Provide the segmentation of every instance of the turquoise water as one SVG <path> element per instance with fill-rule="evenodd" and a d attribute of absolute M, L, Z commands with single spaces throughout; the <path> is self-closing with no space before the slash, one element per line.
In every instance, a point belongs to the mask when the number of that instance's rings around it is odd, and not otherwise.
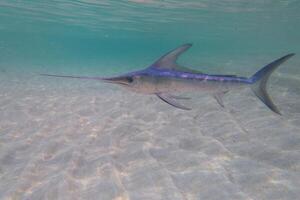
<path fill-rule="evenodd" d="M 299 24 L 300 18 L 300 2 L 295 0 L 284 0 L 278 1 L 266 0 L 244 1 L 222 0 L 184 1 L 169 0 L 165 1 L 145 0 L 113 1 L 94 1 L 90 0 L 78 1 L 18 1 L 2 0 L 0 4 L 0 64 L 2 68 L 11 68 L 40 71 L 53 71 L 105 74 L 123 72 L 130 69 L 136 69 L 146 67 L 162 54 L 177 46 L 187 42 L 195 44 L 193 48 L 181 58 L 180 63 L 198 68 L 203 68 L 207 71 L 236 71 L 242 73 L 252 73 L 262 66 L 244 66 L 245 70 L 241 70 L 240 63 L 260 60 L 262 65 L 287 53 L 293 52 L 297 54 L 300 50 L 299 40 L 300 30 Z M 231 66 L 224 66 L 225 62 L 231 62 Z M 299 60 L 296 56 L 294 60 Z"/>
<path fill-rule="evenodd" d="M 0 200 L 76 199 L 93 200 L 240 200 L 299 199 L 300 193 L 300 16 L 300 0 L 294 0 L 91 0 L 0 0 Z M 208 73 L 231 74 L 249 76 L 266 64 L 288 53 L 297 53 L 270 76 L 268 92 L 283 115 L 273 113 L 247 88 L 226 93 L 223 99 L 225 107 L 221 107 L 212 96 L 200 93 L 185 94 L 191 98 L 177 100 L 193 110 L 185 111 L 172 107 L 153 95 L 138 94 L 112 84 L 88 80 L 67 79 L 39 76 L 39 73 L 72 75 L 109 76 L 147 67 L 164 53 L 184 43 L 193 43 L 193 47 L 179 58 L 179 63 Z"/>

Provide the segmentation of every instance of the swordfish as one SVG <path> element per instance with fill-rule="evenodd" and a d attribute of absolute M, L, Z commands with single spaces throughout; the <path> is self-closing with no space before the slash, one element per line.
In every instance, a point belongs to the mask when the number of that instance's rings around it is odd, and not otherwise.
<path fill-rule="evenodd" d="M 222 98 L 224 94 L 231 90 L 242 89 L 240 88 L 250 87 L 254 93 L 269 109 L 278 114 L 281 114 L 279 110 L 272 101 L 266 90 L 268 80 L 273 71 L 280 65 L 294 55 L 293 53 L 284 56 L 266 65 L 249 78 L 235 75 L 227 75 L 209 74 L 182 66 L 176 63 L 179 56 L 190 48 L 193 44 L 184 44 L 160 57 L 160 58 L 147 68 L 112 77 L 100 77 L 78 76 L 73 76 L 49 74 L 42 74 L 40 75 L 47 76 L 67 78 L 90 79 L 116 84 L 136 92 L 141 93 L 155 95 L 163 101 L 177 108 L 185 110 L 190 110 L 190 108 L 179 103 L 179 100 L 190 99 L 188 98 L 174 95 L 175 93 L 182 92 L 203 92 L 211 94 L 222 107 L 225 107 Z"/>

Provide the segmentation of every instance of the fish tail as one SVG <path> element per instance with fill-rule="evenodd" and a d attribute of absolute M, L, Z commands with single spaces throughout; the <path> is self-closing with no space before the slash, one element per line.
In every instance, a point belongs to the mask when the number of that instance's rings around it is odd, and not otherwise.
<path fill-rule="evenodd" d="M 282 114 L 280 112 L 268 94 L 266 89 L 267 83 L 268 80 L 273 71 L 275 71 L 278 67 L 280 65 L 283 63 L 295 54 L 292 53 L 284 56 L 272 62 L 265 66 L 254 74 L 251 78 L 250 76 L 250 82 L 252 83 L 252 87 L 251 87 L 256 96 L 268 107 L 274 112 L 280 115 Z"/>

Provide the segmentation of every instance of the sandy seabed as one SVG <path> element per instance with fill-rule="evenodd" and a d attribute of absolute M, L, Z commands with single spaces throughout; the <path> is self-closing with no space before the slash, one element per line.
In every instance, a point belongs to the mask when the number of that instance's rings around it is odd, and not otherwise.
<path fill-rule="evenodd" d="M 32 74 L 23 75 L 3 71 L 0 77 L 0 199 L 24 199 L 28 200 L 53 199 L 141 200 L 151 199 L 190 200 L 203 199 L 207 200 L 264 199 L 298 199 L 300 195 L 300 99 L 300 85 L 298 80 L 289 83 L 283 78 L 274 78 L 269 88 L 275 102 L 283 113 L 283 117 L 270 112 L 248 89 L 227 94 L 224 100 L 226 108 L 221 108 L 211 96 L 193 94 L 189 104 L 193 107 L 193 111 L 183 111 L 173 108 L 154 97 L 135 94 L 114 86 L 95 82 L 40 77 Z"/>

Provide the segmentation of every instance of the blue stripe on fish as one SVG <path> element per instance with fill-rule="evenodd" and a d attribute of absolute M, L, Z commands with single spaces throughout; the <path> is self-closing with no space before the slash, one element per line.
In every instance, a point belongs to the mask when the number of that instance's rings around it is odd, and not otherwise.
<path fill-rule="evenodd" d="M 185 72 L 163 69 L 149 68 L 144 70 L 133 73 L 132 75 L 137 74 L 142 75 L 140 74 L 147 75 L 157 76 L 164 77 L 168 77 L 184 79 L 190 79 L 211 81 L 224 82 L 240 82 L 248 84 L 252 84 L 252 80 L 248 78 L 244 77 L 231 76 L 223 75 L 225 76 L 220 75 L 216 75 L 202 74 Z"/>

